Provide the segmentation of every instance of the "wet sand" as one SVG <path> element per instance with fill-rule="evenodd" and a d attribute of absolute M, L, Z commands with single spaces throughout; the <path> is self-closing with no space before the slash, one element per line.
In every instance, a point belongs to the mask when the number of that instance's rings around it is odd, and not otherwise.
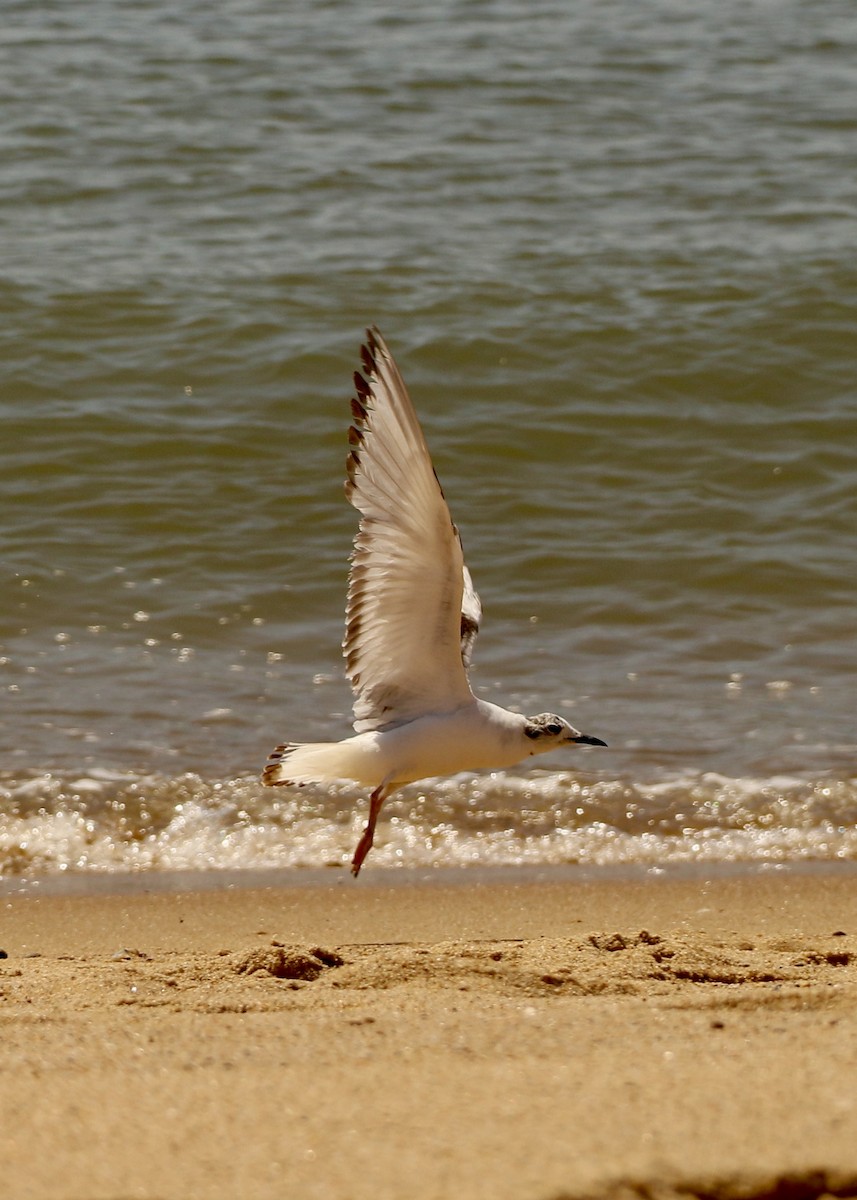
<path fill-rule="evenodd" d="M 539 1200 L 616 1196 L 780 1197 L 857 1196 L 857 876 L 852 872 L 766 873 L 711 879 L 516 881 L 513 873 L 392 884 L 377 870 L 356 881 L 333 878 L 299 886 L 75 896 L 0 896 L 0 1164 L 3 1194 L 21 1200 L 117 1200 L 128 1197 L 252 1200 L 256 1197 Z"/>

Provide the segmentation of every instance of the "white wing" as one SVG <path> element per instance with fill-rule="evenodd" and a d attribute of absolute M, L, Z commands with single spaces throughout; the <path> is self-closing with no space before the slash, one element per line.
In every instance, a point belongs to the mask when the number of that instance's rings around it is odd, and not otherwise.
<path fill-rule="evenodd" d="M 351 559 L 344 645 L 347 675 L 355 692 L 354 725 L 357 732 L 382 729 L 428 713 L 450 711 L 472 698 L 466 673 L 482 610 L 464 561 L 458 532 L 452 521 L 415 412 L 398 369 L 378 330 L 372 327 L 361 350 L 364 373 L 354 372 L 357 398 L 351 402 L 354 424 L 349 431 L 346 496 L 362 515 Z"/>

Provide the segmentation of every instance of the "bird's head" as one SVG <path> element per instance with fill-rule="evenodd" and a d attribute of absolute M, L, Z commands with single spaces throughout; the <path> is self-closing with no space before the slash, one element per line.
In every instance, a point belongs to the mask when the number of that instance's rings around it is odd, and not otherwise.
<path fill-rule="evenodd" d="M 531 754 L 542 753 L 572 743 L 601 746 L 607 746 L 606 742 L 598 738 L 582 734 L 562 718 L 554 714 L 545 713 L 525 719 L 524 733 L 532 742 Z"/>

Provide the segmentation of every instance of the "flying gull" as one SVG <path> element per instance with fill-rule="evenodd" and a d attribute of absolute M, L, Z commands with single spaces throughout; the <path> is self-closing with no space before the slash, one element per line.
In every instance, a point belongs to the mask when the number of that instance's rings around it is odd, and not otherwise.
<path fill-rule="evenodd" d="M 261 780 L 274 787 L 348 779 L 371 788 L 369 819 L 352 859 L 351 872 L 356 877 L 373 843 L 376 823 L 385 799 L 402 784 L 460 772 L 511 767 L 529 757 L 574 744 L 606 746 L 599 738 L 581 734 L 560 716 L 544 713 L 529 718 L 473 696 L 467 674 L 481 615 L 481 605 L 464 561 L 460 535 L 452 520 L 416 414 L 396 364 L 378 329 L 372 326 L 361 349 L 363 372 L 353 373 L 357 396 L 351 401 L 346 496 L 361 515 L 351 560 L 343 648 L 348 678 L 354 691 L 354 736 L 338 742 L 283 744 L 272 751 Z"/>

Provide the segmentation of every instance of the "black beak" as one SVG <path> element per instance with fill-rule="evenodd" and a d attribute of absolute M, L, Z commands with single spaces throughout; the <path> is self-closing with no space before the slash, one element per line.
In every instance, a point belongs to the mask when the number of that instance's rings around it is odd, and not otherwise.
<path fill-rule="evenodd" d="M 607 747 L 607 743 L 597 737 L 585 735 L 579 735 L 569 740 L 581 744 L 596 746 Z"/>

